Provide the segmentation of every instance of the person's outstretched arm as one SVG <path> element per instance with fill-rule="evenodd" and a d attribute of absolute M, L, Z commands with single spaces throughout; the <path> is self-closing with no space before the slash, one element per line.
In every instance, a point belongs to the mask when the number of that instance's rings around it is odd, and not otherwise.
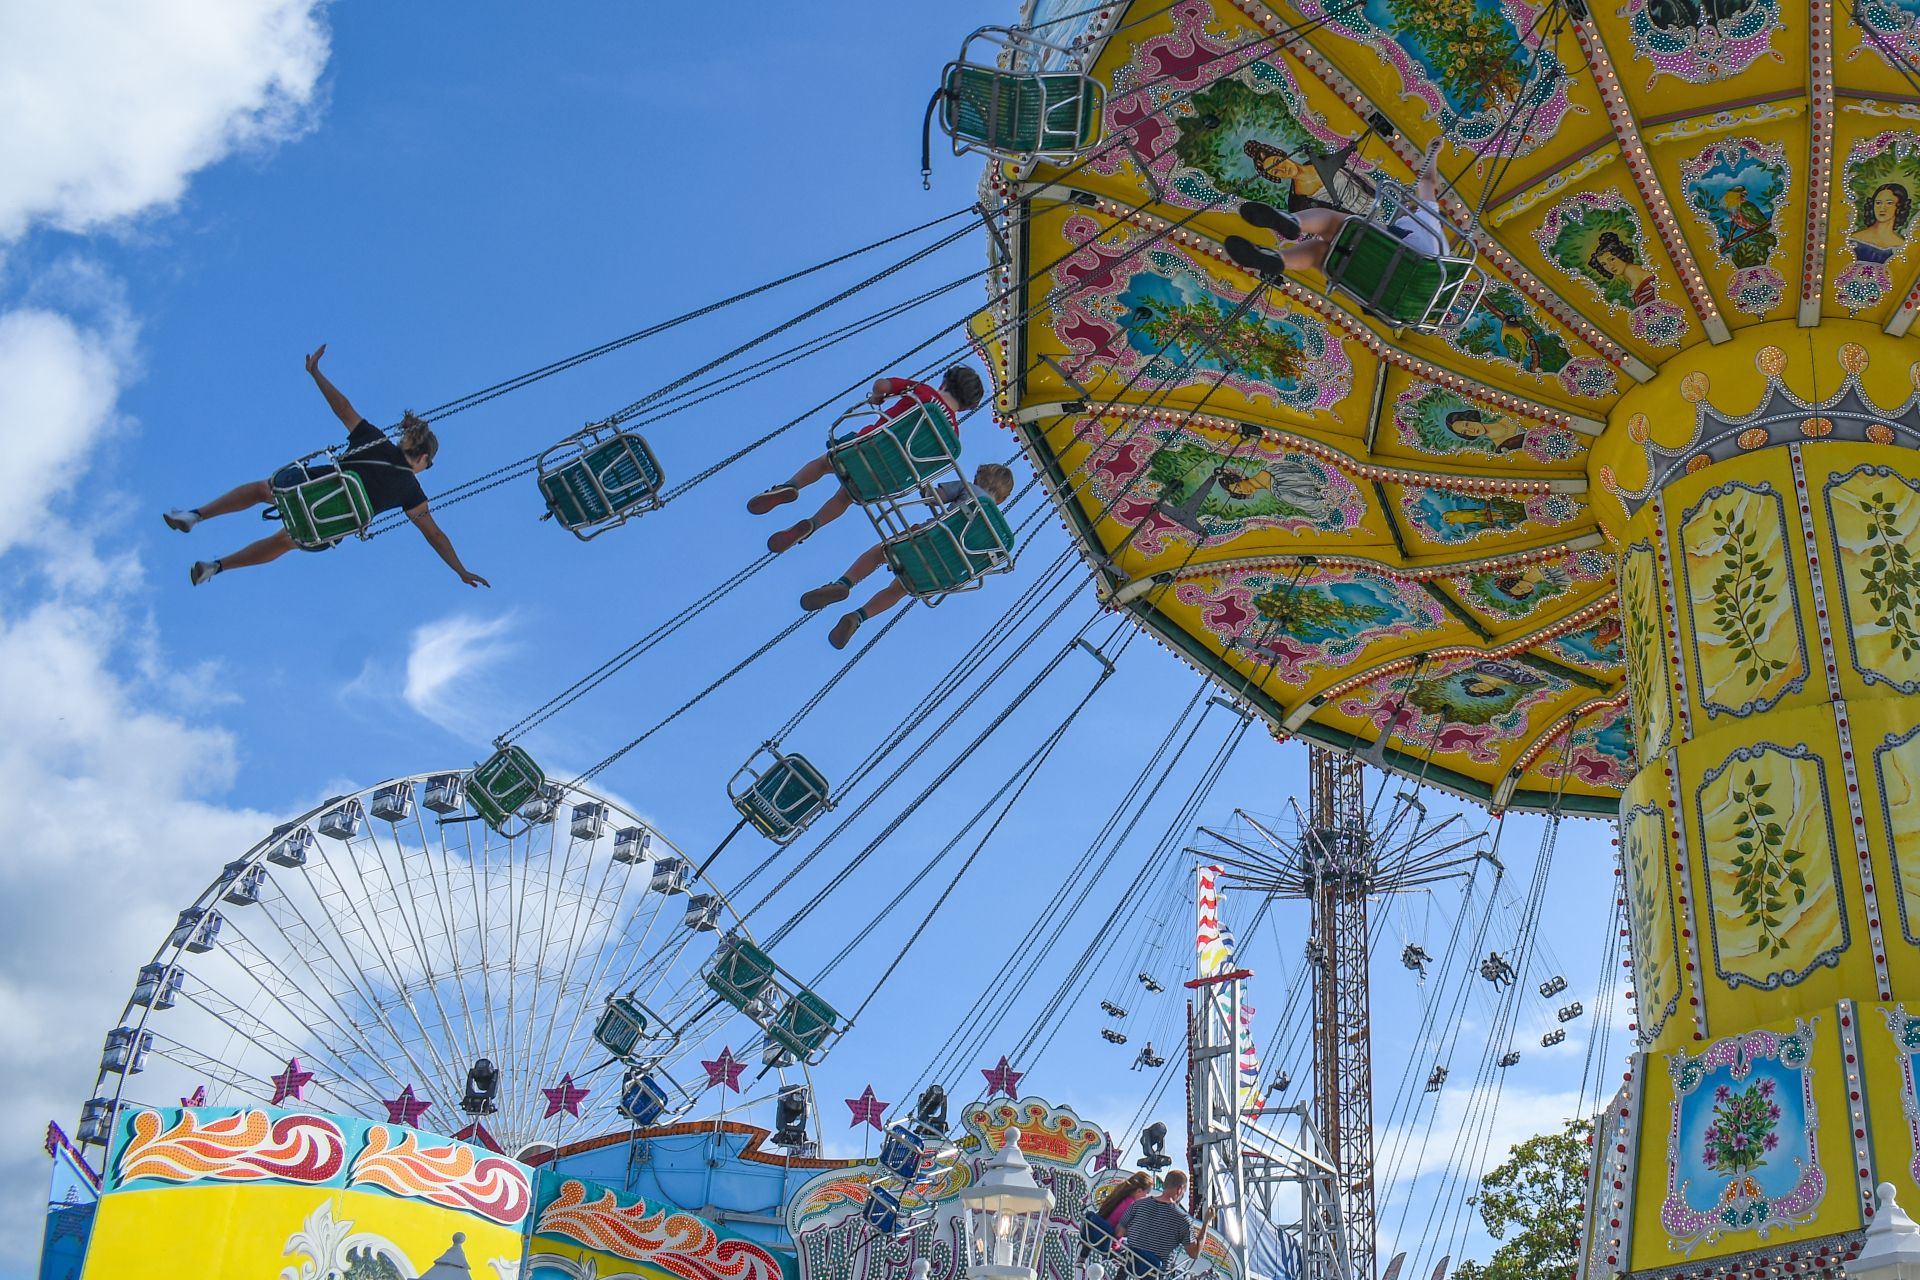
<path fill-rule="evenodd" d="M 1198 1260 L 1208 1234 L 1208 1229 L 1214 1215 L 1214 1211 L 1210 1207 L 1200 1224 L 1198 1232 L 1190 1236 L 1189 1240 L 1186 1246 L 1186 1251 L 1191 1259 Z"/>
<path fill-rule="evenodd" d="M 330 381 L 320 369 L 319 363 L 327 347 L 323 344 L 307 357 L 304 364 L 331 408 L 350 431 L 362 420 L 361 416 L 344 395 Z"/>
<path fill-rule="evenodd" d="M 444 561 L 467 585 L 491 587 L 488 580 L 468 570 L 461 561 L 450 540 L 431 515 L 428 505 L 424 503 L 406 513 L 428 542 Z"/>

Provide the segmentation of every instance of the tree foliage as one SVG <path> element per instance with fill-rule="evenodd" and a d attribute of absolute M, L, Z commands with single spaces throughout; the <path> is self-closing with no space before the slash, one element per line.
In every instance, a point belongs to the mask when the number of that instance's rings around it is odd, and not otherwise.
<path fill-rule="evenodd" d="M 1454 1273 L 1454 1280 L 1552 1280 L 1573 1275 L 1577 1264 L 1581 1215 L 1579 1207 L 1587 1192 L 1590 1120 L 1569 1120 L 1560 1132 L 1537 1135 L 1511 1148 L 1509 1158 L 1484 1177 L 1477 1200 L 1478 1212 L 1491 1237 L 1501 1242 L 1486 1263 L 1463 1262 Z"/>

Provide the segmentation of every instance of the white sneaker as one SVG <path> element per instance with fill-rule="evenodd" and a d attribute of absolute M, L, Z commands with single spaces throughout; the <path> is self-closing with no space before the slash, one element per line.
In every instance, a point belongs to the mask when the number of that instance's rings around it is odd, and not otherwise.
<path fill-rule="evenodd" d="M 190 580 L 193 586 L 201 585 L 222 571 L 222 567 L 218 562 L 198 561 L 192 565 L 190 572 Z"/>
<path fill-rule="evenodd" d="M 197 510 L 189 509 L 174 509 L 163 513 L 163 519 L 169 528 L 183 533 L 191 531 L 202 518 Z"/>

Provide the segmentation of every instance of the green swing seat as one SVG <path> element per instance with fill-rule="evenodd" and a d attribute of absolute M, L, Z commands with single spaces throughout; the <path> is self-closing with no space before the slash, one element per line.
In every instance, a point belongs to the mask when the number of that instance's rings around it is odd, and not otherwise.
<path fill-rule="evenodd" d="M 582 540 L 588 540 L 634 516 L 660 507 L 663 473 L 655 454 L 641 436 L 618 431 L 604 438 L 576 438 L 543 453 L 539 460 L 539 487 L 551 515 Z M 550 465 L 549 456 L 564 450 L 573 451 L 573 457 Z"/>
<path fill-rule="evenodd" d="M 1342 225 L 1327 255 L 1325 272 L 1330 288 L 1352 297 L 1364 310 L 1393 326 L 1430 334 L 1439 330 L 1474 272 L 1471 260 L 1421 252 L 1373 220 L 1353 216 Z"/>
<path fill-rule="evenodd" d="M 941 125 L 960 148 L 976 147 L 1007 159 L 1043 155 L 1070 156 L 1084 152 L 1097 142 L 1100 130 L 1102 95 L 1098 83 L 1077 72 L 1015 71 L 958 61 L 946 67 L 941 98 Z"/>
<path fill-rule="evenodd" d="M 632 995 L 610 995 L 593 1031 L 593 1039 L 616 1058 L 624 1060 L 632 1056 L 641 1039 L 648 1031 L 649 1021 L 644 1006 Z"/>
<path fill-rule="evenodd" d="M 770 743 L 740 770 L 729 787 L 729 796 L 735 808 L 755 829 L 778 844 L 791 843 L 829 804 L 829 787 L 824 775 L 801 754 L 784 754 Z M 766 766 L 755 768 L 762 754 L 770 758 Z"/>
<path fill-rule="evenodd" d="M 958 431 L 948 408 L 938 400 L 920 403 L 857 434 L 829 439 L 827 458 L 853 501 L 865 503 L 904 493 L 931 476 L 954 465 L 960 450 Z M 841 419 L 870 414 L 871 410 L 859 405 Z"/>
<path fill-rule="evenodd" d="M 517 746 L 505 746 L 474 769 L 468 779 L 465 798 L 475 813 L 492 829 L 504 833 L 508 823 L 525 803 L 540 793 L 546 784 L 545 774 L 525 751 Z"/>
<path fill-rule="evenodd" d="M 333 546 L 349 536 L 363 534 L 375 515 L 361 476 L 341 468 L 317 469 L 295 462 L 274 475 L 273 500 L 280 521 L 297 548 L 317 550 Z"/>
<path fill-rule="evenodd" d="M 766 1029 L 767 1037 L 802 1061 L 810 1061 L 812 1056 L 837 1031 L 838 1013 L 812 991 L 801 989 L 787 1002 Z"/>
<path fill-rule="evenodd" d="M 918 526 L 887 540 L 883 545 L 888 564 L 910 595 L 931 603 L 950 593 L 978 586 L 981 576 L 1011 569 L 1013 562 L 1014 535 L 994 500 L 971 493 L 932 522 Z"/>
<path fill-rule="evenodd" d="M 731 1006 L 743 1011 L 761 1000 L 776 984 L 778 968 L 767 954 L 753 943 L 739 937 L 729 937 L 722 943 L 704 977 L 706 985 Z"/>

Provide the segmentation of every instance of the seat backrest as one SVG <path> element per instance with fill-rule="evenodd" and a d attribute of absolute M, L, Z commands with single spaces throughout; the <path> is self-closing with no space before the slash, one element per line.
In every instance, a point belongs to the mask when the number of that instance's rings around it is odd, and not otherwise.
<path fill-rule="evenodd" d="M 801 990 L 784 1006 L 768 1033 L 778 1044 L 803 1057 L 822 1044 L 833 1031 L 837 1022 L 837 1011 L 811 991 Z"/>
<path fill-rule="evenodd" d="M 738 937 L 727 940 L 716 955 L 706 979 L 707 985 L 737 1007 L 742 1007 L 761 996 L 773 982 L 776 967 L 769 956 L 754 944 Z"/>
<path fill-rule="evenodd" d="M 1371 312 L 1393 323 L 1404 325 L 1420 324 L 1426 319 L 1448 279 L 1442 259 L 1412 249 L 1394 233 L 1360 218 L 1350 218 L 1342 227 L 1328 256 L 1328 284 L 1352 296 Z"/>
<path fill-rule="evenodd" d="M 335 470 L 276 491 L 274 496 L 276 509 L 287 532 L 297 546 L 309 547 L 329 545 L 365 529 L 373 517 L 372 505 L 361 477 L 351 471 Z"/>
<path fill-rule="evenodd" d="M 1039 150 L 1045 111 L 1045 93 L 1038 79 L 1033 75 L 961 63 L 949 66 L 942 106 L 943 122 L 950 134 L 1000 153 L 1023 154 Z"/>

